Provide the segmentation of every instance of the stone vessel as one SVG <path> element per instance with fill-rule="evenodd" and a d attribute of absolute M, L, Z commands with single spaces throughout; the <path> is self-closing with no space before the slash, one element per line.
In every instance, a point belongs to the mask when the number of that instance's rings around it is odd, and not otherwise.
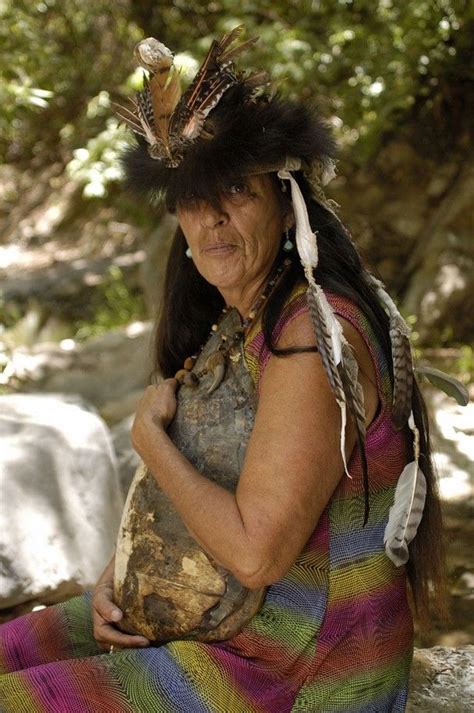
<path fill-rule="evenodd" d="M 190 535 L 173 505 L 158 485 L 153 476 L 142 463 L 137 470 L 129 491 L 122 518 L 116 548 L 114 587 L 115 601 L 125 614 L 120 626 L 124 631 L 141 634 L 156 642 L 188 638 L 206 641 L 221 640 L 234 636 L 260 608 L 266 590 L 248 590 L 235 579 L 232 574 L 213 560 Z M 192 374 L 201 374 L 197 385 L 180 385 L 177 394 L 177 413 L 168 431 L 172 440 L 191 463 L 202 473 L 230 491 L 235 491 L 243 463 L 248 440 L 253 426 L 256 400 L 254 385 L 245 363 L 242 340 L 242 327 L 239 313 L 233 308 L 223 317 L 192 368 Z M 216 370 L 205 373 L 206 365 L 220 364 Z"/>

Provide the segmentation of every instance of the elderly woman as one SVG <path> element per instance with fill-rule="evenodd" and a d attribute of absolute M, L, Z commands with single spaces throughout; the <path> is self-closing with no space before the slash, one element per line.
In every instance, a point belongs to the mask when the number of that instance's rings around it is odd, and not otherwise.
<path fill-rule="evenodd" d="M 136 53 L 151 76 L 133 107 L 120 112 L 140 138 L 124 157 L 128 181 L 134 189 L 163 195 L 179 222 L 169 258 L 163 307 L 157 329 L 156 361 L 165 380 L 146 389 L 133 424 L 132 441 L 152 477 L 208 561 L 237 580 L 245 591 L 264 590 L 258 609 L 229 636 L 209 641 L 200 636 L 172 637 L 162 645 L 123 625 L 126 617 L 114 595 L 112 559 L 93 593 L 14 621 L 4 627 L 1 650 L 6 673 L 2 678 L 3 711 L 158 711 L 167 712 L 404 711 L 413 642 L 412 614 L 407 599 L 407 575 L 417 611 L 426 612 L 428 587 L 441 572 L 438 542 L 440 525 L 423 402 L 415 381 L 404 323 L 381 284 L 364 269 L 347 232 L 322 192 L 335 147 L 323 122 L 309 108 L 257 93 L 262 75 L 243 76 L 233 70 L 235 32 L 214 45 L 188 91 L 179 100 L 171 53 L 156 41 L 146 41 Z M 231 309 L 241 326 L 235 336 L 256 393 L 256 411 L 236 489 L 229 489 L 191 463 L 170 436 L 180 389 L 199 387 L 199 354 Z"/>

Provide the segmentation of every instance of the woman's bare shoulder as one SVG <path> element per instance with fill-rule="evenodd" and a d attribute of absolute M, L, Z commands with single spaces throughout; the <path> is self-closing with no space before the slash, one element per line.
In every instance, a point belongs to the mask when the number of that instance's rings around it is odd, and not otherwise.
<path fill-rule="evenodd" d="M 337 314 L 336 317 L 341 324 L 344 336 L 352 348 L 360 370 L 359 376 L 364 393 L 367 423 L 371 422 L 377 410 L 379 399 L 377 387 L 377 380 L 374 362 L 364 338 L 352 323 Z M 277 343 L 277 348 L 288 348 L 317 346 L 317 341 L 314 329 L 308 309 L 302 311 L 290 321 L 287 324 L 283 330 Z"/>

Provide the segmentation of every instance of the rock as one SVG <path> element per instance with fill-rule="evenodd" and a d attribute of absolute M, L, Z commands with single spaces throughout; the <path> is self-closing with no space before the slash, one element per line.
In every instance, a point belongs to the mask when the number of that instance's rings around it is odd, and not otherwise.
<path fill-rule="evenodd" d="M 133 292 L 139 289 L 139 268 L 145 258 L 145 253 L 142 249 L 129 253 L 125 253 L 113 256 L 93 259 L 82 257 L 69 261 L 58 261 L 43 267 L 39 265 L 34 269 L 26 269 L 21 265 L 10 265 L 7 271 L 0 269 L 0 288 L 5 309 L 16 310 L 25 315 L 35 305 L 40 304 L 42 315 L 46 318 L 52 316 L 60 317 L 65 321 L 69 321 L 92 318 L 94 313 L 94 296 L 99 286 L 107 284 L 113 274 L 120 273 L 129 290 Z"/>
<path fill-rule="evenodd" d="M 117 424 L 125 419 L 135 413 L 140 400 L 143 395 L 143 387 L 119 398 L 111 400 L 105 403 L 100 409 L 100 414 L 110 427 L 111 424 Z"/>
<path fill-rule="evenodd" d="M 419 649 L 415 651 L 410 680 L 410 693 L 406 713 L 471 713 L 474 708 L 474 646 L 469 646 L 458 648 L 450 648 L 437 646 L 429 649 Z"/>
<path fill-rule="evenodd" d="M 0 609 L 8 608 L 30 600 L 49 602 L 94 584 L 109 559 L 114 546 L 123 504 L 123 497 L 119 485 L 116 461 L 107 427 L 97 414 L 79 398 L 71 396 L 16 394 L 0 396 L 0 459 L 2 506 L 0 514 Z"/>
<path fill-rule="evenodd" d="M 135 322 L 125 328 L 115 330 L 80 343 L 67 339 L 58 344 L 50 343 L 18 348 L 13 351 L 0 379 L 8 387 L 12 387 L 17 391 L 79 394 L 98 409 L 111 402 L 126 398 L 132 393 L 145 388 L 151 370 L 150 337 L 152 327 L 149 323 Z"/>

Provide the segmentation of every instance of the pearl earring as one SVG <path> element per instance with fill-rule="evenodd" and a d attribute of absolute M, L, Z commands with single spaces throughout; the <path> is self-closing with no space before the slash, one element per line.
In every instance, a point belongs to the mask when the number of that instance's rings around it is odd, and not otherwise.
<path fill-rule="evenodd" d="M 291 251 L 293 249 L 294 245 L 289 236 L 289 228 L 286 228 L 285 232 L 286 240 L 283 246 L 283 249 L 287 252 Z"/>
<path fill-rule="evenodd" d="M 192 256 L 191 247 L 190 249 L 189 245 L 185 252 L 186 257 L 191 258 Z"/>

